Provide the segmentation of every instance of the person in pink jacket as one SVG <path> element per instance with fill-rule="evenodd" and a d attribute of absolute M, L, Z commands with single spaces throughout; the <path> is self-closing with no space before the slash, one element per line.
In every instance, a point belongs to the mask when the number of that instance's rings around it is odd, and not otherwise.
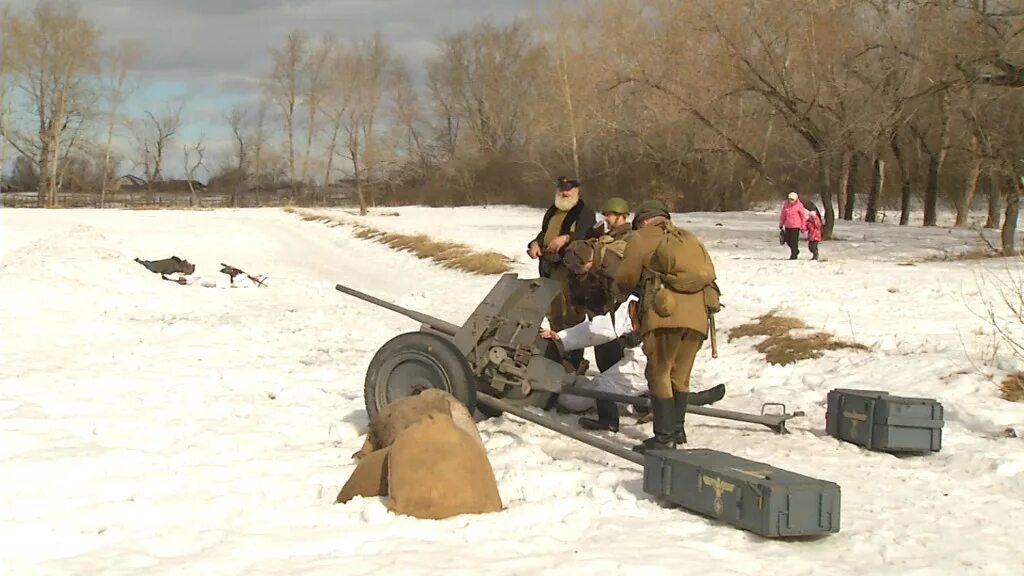
<path fill-rule="evenodd" d="M 800 201 L 798 196 L 795 192 L 791 192 L 782 207 L 779 219 L 779 227 L 783 234 L 786 243 L 789 247 L 791 251 L 790 260 L 796 260 L 799 253 L 799 244 L 801 232 L 805 228 L 807 219 L 805 207 Z"/>
<path fill-rule="evenodd" d="M 812 260 L 819 260 L 818 245 L 822 237 L 822 217 L 816 205 L 809 201 L 804 204 L 807 211 L 807 217 L 805 226 L 808 242 L 808 247 L 812 254 Z"/>

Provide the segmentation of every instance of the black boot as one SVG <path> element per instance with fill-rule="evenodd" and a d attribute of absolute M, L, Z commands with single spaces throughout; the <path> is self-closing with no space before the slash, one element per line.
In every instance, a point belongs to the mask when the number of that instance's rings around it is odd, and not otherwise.
<path fill-rule="evenodd" d="M 578 424 L 583 428 L 589 430 L 605 430 L 613 432 L 618 432 L 619 428 L 619 411 L 618 406 L 615 402 L 604 400 L 597 400 L 596 403 L 598 418 L 582 417 L 578 419 Z"/>
<path fill-rule="evenodd" d="M 675 442 L 678 444 L 684 444 L 687 442 L 684 424 L 689 398 L 689 392 L 684 392 L 674 391 L 673 399 L 676 418 L 675 423 Z"/>
<path fill-rule="evenodd" d="M 652 396 L 651 403 L 654 417 L 653 424 L 654 436 L 633 447 L 632 450 L 640 453 L 644 453 L 649 450 L 668 450 L 676 448 L 676 423 L 677 419 L 674 398 L 664 399 Z"/>
<path fill-rule="evenodd" d="M 714 403 L 722 399 L 726 392 L 725 384 L 720 384 L 711 388 L 695 393 L 692 392 L 688 393 L 688 404 L 696 406 L 709 405 Z"/>

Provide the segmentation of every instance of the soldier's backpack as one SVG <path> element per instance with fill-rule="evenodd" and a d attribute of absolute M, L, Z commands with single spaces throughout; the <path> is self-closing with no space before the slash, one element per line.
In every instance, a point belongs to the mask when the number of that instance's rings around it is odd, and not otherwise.
<path fill-rule="evenodd" d="M 662 284 L 671 291 L 684 294 L 703 292 L 705 304 L 710 314 L 716 313 L 721 309 L 720 290 L 716 282 L 716 275 L 713 263 L 706 249 L 692 233 L 668 223 L 665 227 L 665 232 L 651 259 L 652 268 L 657 274 Z M 704 260 L 703 265 L 696 270 L 686 268 L 678 261 L 684 245 L 694 243 L 699 246 Z"/>
<path fill-rule="evenodd" d="M 598 252 L 602 261 L 605 253 L 609 251 L 618 256 L 621 261 L 628 241 L 626 237 L 616 239 L 611 236 L 606 234 L 601 236 L 596 239 L 595 247 L 595 251 Z"/>

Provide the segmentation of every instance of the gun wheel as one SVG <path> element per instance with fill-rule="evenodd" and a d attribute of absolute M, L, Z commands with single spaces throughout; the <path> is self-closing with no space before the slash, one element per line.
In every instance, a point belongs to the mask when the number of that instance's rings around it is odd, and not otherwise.
<path fill-rule="evenodd" d="M 364 387 L 364 398 L 369 419 L 373 419 L 379 410 L 390 403 L 405 397 L 412 396 L 428 389 L 440 389 L 450 393 L 467 407 L 471 414 L 476 407 L 476 394 L 474 378 L 464 358 L 451 341 L 442 336 L 426 332 L 402 333 L 384 344 L 372 358 L 367 371 Z"/>

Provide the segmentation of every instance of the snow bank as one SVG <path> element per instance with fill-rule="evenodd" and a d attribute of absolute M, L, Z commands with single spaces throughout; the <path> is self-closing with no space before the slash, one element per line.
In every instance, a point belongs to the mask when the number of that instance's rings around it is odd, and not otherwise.
<path fill-rule="evenodd" d="M 807 412 L 784 438 L 756 426 L 697 417 L 687 419 L 691 447 L 710 447 L 837 482 L 843 489 L 842 533 L 813 541 L 773 542 L 653 501 L 643 493 L 638 467 L 512 417 L 480 424 L 507 510 L 499 514 L 428 521 L 392 516 L 378 498 L 333 505 L 367 425 L 361 389 L 366 366 L 378 346 L 417 323 L 336 292 L 338 282 L 451 321 L 462 322 L 496 280 L 464 275 L 353 237 L 349 229 L 324 226 L 273 209 L 200 211 L 12 210 L 0 210 L 0 474 L 0 572 L 15 574 L 384 574 L 677 574 L 685 572 L 751 574 L 1018 574 L 1024 550 L 1018 531 L 1024 510 L 1024 440 L 1000 436 L 1007 426 L 1024 433 L 1024 406 L 999 400 L 994 382 L 1012 363 L 988 364 L 994 341 L 985 320 L 970 311 L 985 307 L 977 279 L 1021 267 L 1016 260 L 921 263 L 920 258 L 977 246 L 978 232 L 839 223 L 838 241 L 822 243 L 824 262 L 788 261 L 777 241 L 773 214 L 683 214 L 674 218 L 703 237 L 716 261 L 726 309 L 719 315 L 720 357 L 702 350 L 694 376 L 698 389 L 724 382 L 730 390 L 721 407 L 758 411 L 762 402 L 777 401 Z M 841 385 L 936 397 L 947 409 L 943 452 L 925 457 L 898 457 L 868 452 L 823 435 L 825 394 Z M 447 209 L 399 208 L 400 216 L 368 216 L 374 227 L 467 242 L 516 257 L 516 273 L 535 275 L 524 248 L 540 222 L 540 210 L 496 207 Z M 774 308 L 802 318 L 810 325 L 871 346 L 871 352 L 829 351 L 822 358 L 784 367 L 766 365 L 749 337 L 728 342 L 726 331 Z M 195 262 L 199 274 L 217 274 L 221 261 L 270 278 L 269 287 L 253 290 L 216 290 L 165 282 L 132 261 L 173 255 Z M 630 445 L 648 435 L 649 428 L 627 425 L 612 439 Z"/>

